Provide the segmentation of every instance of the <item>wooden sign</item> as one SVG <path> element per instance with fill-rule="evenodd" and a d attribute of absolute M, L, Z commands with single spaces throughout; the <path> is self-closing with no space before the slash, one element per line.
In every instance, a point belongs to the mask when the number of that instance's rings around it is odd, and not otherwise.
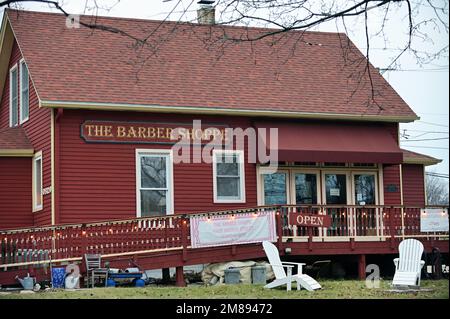
<path fill-rule="evenodd" d="M 298 213 L 291 212 L 290 214 L 289 212 L 289 224 L 292 225 L 300 226 L 305 227 L 330 227 L 331 225 L 331 217 L 327 215 L 310 214 Z"/>
<path fill-rule="evenodd" d="M 142 122 L 99 121 L 87 121 L 81 124 L 81 137 L 87 142 L 118 143 L 140 143 L 163 144 L 174 144 L 180 141 L 186 141 L 190 143 L 196 141 L 202 144 L 213 143 L 217 143 L 221 144 L 228 142 L 226 129 L 228 125 L 202 123 L 201 127 L 194 127 L 192 123 L 164 123 Z"/>

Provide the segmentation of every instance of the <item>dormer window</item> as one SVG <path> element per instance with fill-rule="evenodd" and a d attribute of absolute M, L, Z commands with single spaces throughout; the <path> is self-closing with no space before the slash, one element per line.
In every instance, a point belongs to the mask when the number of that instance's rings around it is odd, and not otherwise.
<path fill-rule="evenodd" d="M 10 70 L 10 127 L 14 127 L 18 125 L 18 74 L 18 70 L 17 65 L 14 65 Z"/>

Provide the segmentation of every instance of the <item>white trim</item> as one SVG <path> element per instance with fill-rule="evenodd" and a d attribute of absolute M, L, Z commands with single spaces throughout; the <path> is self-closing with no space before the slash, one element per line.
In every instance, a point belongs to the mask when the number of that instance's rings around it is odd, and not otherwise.
<path fill-rule="evenodd" d="M 29 89 L 30 91 L 29 84 L 29 73 L 28 68 L 24 59 L 19 60 L 19 66 L 20 70 L 19 75 L 19 93 L 20 99 L 19 108 L 20 112 L 19 119 L 19 123 L 22 124 L 26 122 L 29 118 L 30 106 L 30 99 L 29 101 L 30 94 Z M 28 115 L 26 118 L 22 118 L 23 110 L 23 90 L 22 81 L 23 67 L 24 65 L 27 69 L 27 84 L 28 90 L 27 88 L 28 100 Z"/>
<path fill-rule="evenodd" d="M 373 204 L 367 204 L 370 205 L 379 205 L 380 202 L 379 197 L 379 193 L 378 186 L 379 184 L 378 175 L 376 171 L 352 171 L 351 174 L 351 193 L 352 191 L 351 198 L 351 202 L 349 202 L 353 205 L 358 205 L 360 204 L 356 203 L 355 194 L 356 188 L 354 176 L 357 175 L 370 175 L 374 176 L 374 181 L 375 185 L 374 189 L 375 193 L 375 203 Z"/>
<path fill-rule="evenodd" d="M 36 153 L 35 154 L 32 161 L 32 207 L 34 213 L 43 209 L 43 158 L 42 151 L 40 151 Z M 36 185 L 36 163 L 39 159 L 40 161 L 40 185 Z M 41 191 L 40 200 L 41 204 L 39 205 L 38 206 L 36 202 L 37 198 L 37 186 L 40 187 Z"/>
<path fill-rule="evenodd" d="M 351 183 L 352 185 L 351 176 L 351 170 L 347 169 L 348 170 L 329 170 L 323 171 L 322 176 L 322 182 L 321 180 L 322 185 L 323 203 L 323 204 L 328 205 L 335 205 L 333 204 L 328 204 L 326 198 L 327 198 L 326 193 L 326 175 L 346 175 L 346 203 L 341 205 L 349 205 L 352 201 L 352 188 Z"/>
<path fill-rule="evenodd" d="M 9 127 L 15 127 L 19 125 L 19 92 L 19 86 L 17 82 L 19 81 L 19 75 L 17 62 L 15 65 L 10 68 L 9 73 L 9 122 Z M 12 99 L 12 87 L 13 83 L 11 80 L 13 70 L 14 71 L 16 71 L 17 79 L 16 78 L 17 92 L 17 103 L 16 107 L 17 115 L 17 123 L 13 126 L 12 119 L 13 104 Z"/>
<path fill-rule="evenodd" d="M 379 178 L 378 179 L 379 197 L 379 201 L 380 205 L 384 205 L 384 184 L 383 165 L 380 164 L 379 166 L 378 175 Z"/>
<path fill-rule="evenodd" d="M 56 101 L 47 100 L 40 100 L 41 107 L 58 108 L 87 109 L 94 110 L 124 110 L 150 112 L 162 112 L 177 113 L 198 114 L 229 115 L 252 116 L 263 116 L 285 118 L 299 118 L 322 119 L 331 119 L 363 121 L 398 122 L 412 122 L 421 118 L 417 116 L 393 116 L 338 113 L 320 113 L 292 111 L 267 110 L 254 108 L 250 109 L 234 109 L 223 107 L 205 107 L 183 106 L 175 106 L 148 104 L 101 103 L 97 102 Z"/>
<path fill-rule="evenodd" d="M 260 187 L 258 190 L 259 194 L 260 193 L 259 197 L 260 203 L 259 205 L 266 205 L 265 203 L 265 199 L 264 195 L 265 191 L 264 186 L 264 175 L 271 174 L 278 174 L 282 173 L 285 174 L 286 178 L 285 193 L 286 191 L 286 204 L 290 204 L 292 202 L 291 197 L 291 188 L 292 188 L 290 184 L 291 177 L 290 176 L 290 170 L 284 167 L 283 167 L 279 169 L 275 172 L 272 171 L 272 168 L 261 166 L 260 165 L 258 172 L 258 176 Z"/>
<path fill-rule="evenodd" d="M 214 149 L 213 152 L 213 203 L 246 203 L 245 175 L 245 165 L 244 152 L 241 150 L 220 150 Z M 222 198 L 218 198 L 217 193 L 217 163 L 216 159 L 218 155 L 223 155 L 221 154 L 229 155 L 229 154 L 233 155 L 237 155 L 238 159 L 239 167 L 240 191 L 239 198 L 227 199 Z"/>
<path fill-rule="evenodd" d="M 174 192 L 173 169 L 173 153 L 171 149 L 135 149 L 136 183 L 136 211 L 137 217 L 141 217 L 141 208 L 140 183 L 141 179 L 140 166 L 140 157 L 143 155 L 148 155 L 152 156 L 159 155 L 168 159 L 168 162 L 166 166 L 167 171 L 166 174 L 167 189 L 166 204 L 166 215 L 170 215 L 174 214 L 174 197 L 173 192 Z"/>

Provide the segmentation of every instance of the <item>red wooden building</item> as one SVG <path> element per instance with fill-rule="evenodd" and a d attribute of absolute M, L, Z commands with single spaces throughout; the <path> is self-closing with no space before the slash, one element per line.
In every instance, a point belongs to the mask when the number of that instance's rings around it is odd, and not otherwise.
<path fill-rule="evenodd" d="M 353 63 L 365 58 L 344 34 L 317 32 L 292 32 L 277 41 L 271 38 L 252 43 L 235 44 L 213 41 L 219 37 L 262 33 L 264 29 L 167 22 L 131 19 L 99 17 L 97 23 L 121 29 L 137 38 L 144 38 L 148 31 L 160 25 L 147 43 L 140 46 L 128 36 L 68 25 L 64 15 L 25 11 L 5 10 L 0 41 L 0 229 L 28 228 L 66 224 L 79 224 L 116 219 L 150 218 L 156 216 L 232 210 L 270 205 L 285 207 L 318 206 L 335 218 L 340 214 L 354 214 L 356 219 L 370 214 L 375 222 L 351 236 L 328 231 L 309 240 L 326 250 L 308 250 L 308 254 L 352 254 L 391 253 L 396 251 L 382 239 L 387 235 L 384 220 L 388 207 L 400 213 L 397 235 L 430 239 L 420 232 L 417 209 L 425 207 L 424 167 L 440 161 L 431 157 L 399 148 L 399 124 L 418 120 L 417 116 L 375 69 L 370 66 L 376 103 L 371 102 L 372 87 L 364 63 Z M 269 173 L 267 165 L 249 162 L 249 144 L 228 153 L 235 161 L 233 168 L 223 176 L 219 152 L 214 153 L 212 163 L 172 163 L 173 143 L 167 141 L 169 131 L 176 127 L 192 129 L 194 119 L 219 128 L 278 128 L 278 171 Z M 284 228 L 282 242 L 299 242 L 293 251 L 304 255 L 304 234 Z M 448 253 L 448 234 L 439 234 L 426 250 L 438 245 L 442 252 Z M 340 246 L 344 241 L 361 243 L 358 249 L 348 244 Z M 156 266 L 168 266 L 155 260 Z"/>

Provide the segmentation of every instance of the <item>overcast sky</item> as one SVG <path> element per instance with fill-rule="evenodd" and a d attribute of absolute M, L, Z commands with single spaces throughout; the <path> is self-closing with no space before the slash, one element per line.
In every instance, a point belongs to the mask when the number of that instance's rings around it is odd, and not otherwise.
<path fill-rule="evenodd" d="M 406 129 L 410 140 L 439 138 L 431 141 L 421 141 L 401 142 L 401 147 L 442 159 L 442 163 L 427 168 L 427 170 L 447 174 L 449 170 L 449 115 L 449 81 L 448 56 L 429 64 L 421 66 L 410 56 L 406 55 L 400 60 L 402 71 L 388 71 L 383 74 L 386 79 L 415 112 L 420 116 L 421 120 L 413 123 L 401 124 L 401 129 Z M 141 0 L 122 0 L 118 2 L 114 0 L 96 0 L 99 4 L 110 10 L 101 10 L 98 15 L 152 19 L 164 19 L 178 1 L 174 0 L 167 2 L 160 0 L 145 1 Z M 406 33 L 404 15 L 401 11 L 393 13 L 386 28 L 390 42 L 386 44 L 379 39 L 374 38 L 371 43 L 370 59 L 376 67 L 386 67 L 391 59 L 398 51 L 400 46 L 404 43 Z M 352 21 L 348 20 L 346 24 L 349 29 L 349 35 L 352 41 L 364 52 L 366 46 L 361 17 Z M 173 20 L 179 18 L 178 12 L 184 12 L 185 8 L 189 7 L 187 13 L 182 20 L 195 20 L 197 1 L 185 0 L 180 2 L 173 15 L 169 19 Z M 438 33 L 431 29 L 429 33 L 433 32 L 433 42 L 422 43 L 424 49 L 443 47 L 448 44 L 448 33 Z M 75 0 L 64 0 L 64 7 L 68 12 L 76 14 L 86 12 L 85 1 Z M 343 31 L 342 27 L 333 23 L 320 26 L 317 30 L 330 31 Z M 23 8 L 42 11 L 51 11 L 46 5 L 24 4 Z M 420 18 L 426 19 L 432 12 L 425 10 L 420 13 Z M 377 17 L 372 16 L 375 20 L 368 28 L 377 29 Z M 448 5 L 448 1 L 441 1 Z M 439 4 L 439 0 L 434 2 Z"/>

